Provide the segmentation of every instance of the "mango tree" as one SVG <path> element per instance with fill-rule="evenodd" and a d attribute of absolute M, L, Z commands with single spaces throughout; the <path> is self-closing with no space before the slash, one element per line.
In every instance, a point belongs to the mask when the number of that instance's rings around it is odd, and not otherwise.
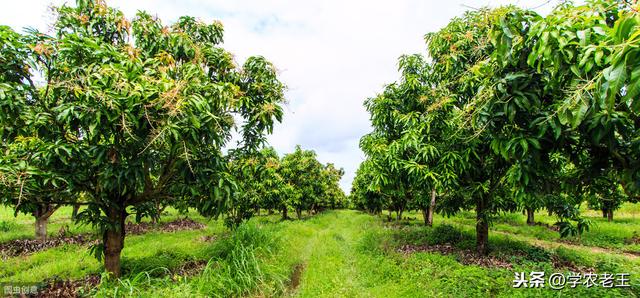
<path fill-rule="evenodd" d="M 296 146 L 295 151 L 284 156 L 281 163 L 282 171 L 282 176 L 285 180 L 287 184 L 291 185 L 292 189 L 291 196 L 289 202 L 290 206 L 295 210 L 298 219 L 302 218 L 302 211 L 312 209 L 314 205 L 322 196 L 322 176 L 323 165 L 317 160 L 316 153 L 311 150 L 303 150 L 300 146 Z"/>
<path fill-rule="evenodd" d="M 287 202 L 287 207 L 292 207 L 295 211 L 298 219 L 302 218 L 302 211 L 306 210 L 310 213 L 319 211 L 325 208 L 333 208 L 340 200 L 344 200 L 344 195 L 338 183 L 343 172 L 342 168 L 337 170 L 333 164 L 324 165 L 317 160 L 316 153 L 312 150 L 304 150 L 297 145 L 295 151 L 283 156 L 280 166 L 281 172 L 285 187 L 282 193 L 283 197 Z M 282 217 L 286 219 L 286 212 Z M 283 214 L 286 210 L 287 209 L 283 209 Z"/>
<path fill-rule="evenodd" d="M 61 206 L 75 201 L 75 196 L 69 191 L 67 178 L 74 173 L 64 170 L 63 164 L 71 162 L 72 148 L 58 139 L 62 131 L 60 123 L 48 121 L 48 104 L 33 104 L 47 102 L 50 97 L 47 88 L 40 88 L 34 81 L 33 74 L 38 71 L 38 64 L 54 54 L 46 44 L 51 41 L 45 37 L 33 33 L 27 36 L 20 35 L 6 26 L 0 26 L 0 80 L 0 164 L 0 202 L 14 208 L 16 215 L 21 212 L 35 216 L 35 237 L 43 242 L 47 236 L 47 223 L 50 216 Z"/>
<path fill-rule="evenodd" d="M 156 18 L 142 11 L 131 22 L 119 11 L 109 7 L 102 1 L 78 0 L 76 7 L 64 6 L 56 8 L 55 35 L 50 37 L 38 32 L 29 33 L 32 38 L 41 40 L 33 47 L 39 68 L 47 79 L 41 98 L 23 97 L 19 99 L 30 103 L 42 124 L 60 127 L 54 139 L 73 153 L 60 168 L 74 173 L 68 186 L 73 193 L 86 193 L 88 208 L 78 215 L 78 219 L 96 225 L 103 234 L 102 244 L 93 250 L 105 259 L 105 269 L 116 277 L 121 275 L 120 256 L 124 243 L 126 218 L 130 213 L 147 212 L 140 207 L 154 200 L 187 200 L 206 214 L 224 213 L 233 187 L 221 149 L 231 137 L 235 113 L 244 120 L 242 132 L 244 147 L 258 146 L 263 134 L 272 130 L 273 121 L 282 117 L 283 85 L 277 80 L 275 68 L 262 57 L 250 57 L 241 69 L 236 68 L 230 53 L 217 46 L 222 42 L 222 25 L 218 23 L 206 24 L 189 17 L 182 17 L 173 25 L 165 26 Z M 46 147 L 33 145 L 27 149 L 33 155 L 44 154 Z"/>
<path fill-rule="evenodd" d="M 283 210 L 283 216 L 285 220 L 287 215 L 286 210 L 290 189 L 281 174 L 280 162 L 276 151 L 271 146 L 249 154 L 244 151 L 233 151 L 229 165 L 230 172 L 233 176 L 234 182 L 237 188 L 233 193 L 232 198 L 226 220 L 226 224 L 232 227 L 236 227 L 241 223 L 256 214 L 259 214 L 261 208 L 267 209 L 271 215 L 273 210 Z"/>
<path fill-rule="evenodd" d="M 374 131 L 361 140 L 361 147 L 371 160 L 375 175 L 369 186 L 372 190 L 379 189 L 392 199 L 391 204 L 398 212 L 400 218 L 403 209 L 416 208 L 422 211 L 426 226 L 432 224 L 438 188 L 443 194 L 445 188 L 456 181 L 455 168 L 458 156 L 448 142 L 451 125 L 445 120 L 451 112 L 452 100 L 432 83 L 430 66 L 421 55 L 410 55 L 399 58 L 401 77 L 399 81 L 386 87 L 384 93 L 375 98 L 369 99 L 365 104 L 371 115 Z"/>
<path fill-rule="evenodd" d="M 353 206 L 357 209 L 362 210 L 377 215 L 381 214 L 383 210 L 385 197 L 378 191 L 371 189 L 370 185 L 373 178 L 372 170 L 370 166 L 371 162 L 368 158 L 360 164 L 353 181 L 350 195 Z"/>
<path fill-rule="evenodd" d="M 283 213 L 283 219 L 287 219 L 288 217 L 287 211 L 288 201 L 292 191 L 292 186 L 286 183 L 282 175 L 282 169 L 280 159 L 276 151 L 271 147 L 261 149 L 260 153 L 264 163 L 264 168 L 259 178 L 260 183 L 258 189 L 260 197 L 259 203 L 261 208 L 266 209 L 270 215 L 275 210 L 281 210 Z"/>
<path fill-rule="evenodd" d="M 515 114 L 509 110 L 486 109 L 484 101 L 494 98 L 492 80 L 487 74 L 497 62 L 491 61 L 492 46 L 489 36 L 492 25 L 513 8 L 505 8 L 495 10 L 480 10 L 466 13 L 463 17 L 455 18 L 441 30 L 426 35 L 430 63 L 404 63 L 403 78 L 399 84 L 390 86 L 379 101 L 378 110 L 371 109 L 374 133 L 362 140 L 363 148 L 375 164 L 383 165 L 375 171 L 399 171 L 392 175 L 386 175 L 390 181 L 399 181 L 405 177 L 417 177 L 402 183 L 405 187 L 394 185 L 392 190 L 404 192 L 409 189 L 419 190 L 426 185 L 432 189 L 440 187 L 443 195 L 437 208 L 448 215 L 463 209 L 475 208 L 476 212 L 477 249 L 479 253 L 487 253 L 489 223 L 494 214 L 500 211 L 510 211 L 517 208 L 516 200 L 505 189 L 505 177 L 512 164 L 492 148 L 492 141 L 503 136 L 517 138 L 508 131 L 503 131 L 504 119 L 513 120 Z M 374 107 L 369 100 L 368 107 Z M 387 182 L 380 177 L 379 181 Z"/>
<path fill-rule="evenodd" d="M 578 174 L 576 195 L 587 194 L 592 206 L 599 206 L 608 214 L 623 198 L 619 192 L 623 190 L 630 201 L 637 201 L 640 182 L 638 156 L 640 149 L 638 134 L 640 100 L 639 102 L 640 57 L 637 50 L 640 19 L 637 13 L 637 4 L 615 1 L 589 1 L 587 5 L 577 6 L 565 4 L 558 7 L 549 15 L 543 18 L 528 11 L 529 18 L 521 14 L 507 14 L 496 27 L 496 59 L 517 67 L 534 78 L 543 86 L 542 95 L 547 101 L 538 118 L 529 127 L 547 135 L 547 144 L 542 143 L 543 147 L 551 147 L 566 156 Z M 514 30 L 515 26 L 527 28 L 525 30 Z"/>
<path fill-rule="evenodd" d="M 344 169 L 335 167 L 334 163 L 329 163 L 324 166 L 322 173 L 323 188 L 322 191 L 322 198 L 316 206 L 315 212 L 319 212 L 325 209 L 332 209 L 343 208 L 346 202 L 346 196 L 340 187 L 339 183 L 344 173 Z"/>

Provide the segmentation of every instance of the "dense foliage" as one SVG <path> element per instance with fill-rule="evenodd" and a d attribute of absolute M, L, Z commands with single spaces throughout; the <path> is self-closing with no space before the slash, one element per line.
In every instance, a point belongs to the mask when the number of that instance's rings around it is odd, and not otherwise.
<path fill-rule="evenodd" d="M 279 81 L 275 67 L 263 57 L 249 57 L 241 67 L 234 62 L 233 55 L 222 48 L 223 30 L 221 23 L 206 24 L 191 17 L 182 17 L 169 26 L 144 11 L 129 19 L 100 0 L 78 0 L 75 6 L 54 7 L 55 19 L 50 35 L 31 29 L 22 34 L 0 25 L 0 203 L 36 217 L 36 237 L 45 241 L 47 220 L 61 205 L 86 206 L 74 219 L 94 226 L 101 236 L 101 242 L 91 248 L 110 274 L 121 276 L 120 256 L 124 246 L 126 220 L 133 214 L 138 221 L 147 216 L 156 221 L 168 205 L 184 211 L 193 208 L 208 217 L 223 217 L 226 225 L 234 229 L 254 215 L 279 211 L 285 221 L 291 209 L 297 217 L 351 205 L 374 214 L 395 212 L 398 220 L 406 210 L 421 210 L 426 225 L 432 225 L 434 211 L 450 216 L 464 210 L 475 210 L 476 248 L 480 254 L 487 254 L 489 225 L 500 212 L 524 211 L 529 225 L 535 224 L 534 211 L 545 208 L 556 217 L 561 236 L 581 235 L 591 223 L 580 215 L 579 206 L 586 202 L 610 220 L 623 202 L 640 202 L 640 14 L 638 4 L 609 0 L 593 0 L 579 6 L 564 2 L 546 16 L 515 7 L 474 10 L 450 21 L 442 30 L 426 34 L 427 55 L 406 55 L 399 58 L 400 78 L 364 104 L 370 115 L 373 130 L 361 138 L 360 146 L 366 155 L 356 174 L 350 199 L 338 186 L 344 171 L 331 163 L 322 164 L 314 151 L 300 148 L 281 157 L 265 141 L 277 121 L 282 121 L 285 85 Z M 241 140 L 234 146 L 230 143 L 235 131 Z"/>
<path fill-rule="evenodd" d="M 346 198 L 339 186 L 338 182 L 344 173 L 343 169 L 336 169 L 332 163 L 324 165 L 318 161 L 315 152 L 310 150 L 304 150 L 297 146 L 294 152 L 284 156 L 281 162 L 282 170 L 282 175 L 287 183 L 291 185 L 293 190 L 287 201 L 287 205 L 294 209 L 299 219 L 304 209 L 311 213 L 316 213 L 325 209 L 343 207 Z"/>
<path fill-rule="evenodd" d="M 2 199 L 20 210 L 36 203 L 64 204 L 59 193 L 68 192 L 86 197 L 87 207 L 77 218 L 94 225 L 104 234 L 102 244 L 93 248 L 98 256 L 104 256 L 106 269 L 116 275 L 120 274 L 120 253 L 123 247 L 125 218 L 132 213 L 139 218 L 158 210 L 150 207 L 154 202 L 185 201 L 205 214 L 226 213 L 233 188 L 233 178 L 228 174 L 222 149 L 230 139 L 235 117 L 243 120 L 241 149 L 248 151 L 261 145 L 274 122 L 282 118 L 283 84 L 277 80 L 275 68 L 262 57 L 249 57 L 241 68 L 235 65 L 230 54 L 220 47 L 223 29 L 221 23 L 205 24 L 190 17 L 182 17 L 172 26 L 164 26 L 160 20 L 140 11 L 131 22 L 119 11 L 109 7 L 102 1 L 80 0 L 75 7 L 64 6 L 56 8 L 55 35 L 51 36 L 32 30 L 21 36 L 2 26 L 2 90 L 0 99 L 2 130 L 2 179 L 7 190 Z M 40 77 L 44 82 L 32 82 Z"/>
<path fill-rule="evenodd" d="M 346 203 L 346 197 L 339 185 L 339 181 L 344 173 L 343 169 L 336 169 L 334 165 L 330 163 L 325 165 L 318 161 L 315 152 L 308 150 L 304 150 L 297 146 L 295 151 L 280 158 L 274 148 L 265 148 L 251 155 L 234 153 L 229 163 L 230 173 L 232 173 L 237 190 L 233 192 L 233 199 L 229 201 L 231 211 L 225 219 L 228 226 L 235 227 L 252 216 L 260 213 L 263 208 L 270 214 L 277 210 L 281 211 L 283 219 L 289 219 L 288 210 L 293 208 L 299 220 L 302 216 L 302 211 L 306 210 L 309 214 L 316 213 L 326 209 L 333 209 L 345 207 Z"/>
<path fill-rule="evenodd" d="M 401 79 L 385 88 L 384 92 L 366 102 L 374 130 L 360 141 L 367 158 L 354 182 L 355 201 L 370 210 L 389 208 L 400 213 L 407 208 L 424 209 L 423 199 L 430 190 L 440 195 L 436 209 L 450 215 L 462 209 L 476 209 L 477 251 L 487 253 L 488 224 L 498 212 L 525 209 L 529 214 L 528 223 L 533 223 L 533 211 L 545 207 L 558 217 L 561 235 L 574 235 L 588 229 L 589 222 L 580 217 L 577 206 L 586 199 L 611 219 L 613 210 L 623 201 L 638 201 L 640 178 L 638 159 L 640 155 L 639 115 L 640 75 L 640 16 L 630 3 L 614 1 L 590 1 L 585 5 L 560 4 L 550 15 L 543 17 L 532 11 L 510 7 L 476 10 L 454 19 L 444 29 L 426 35 L 428 58 L 417 55 L 400 57 Z"/>

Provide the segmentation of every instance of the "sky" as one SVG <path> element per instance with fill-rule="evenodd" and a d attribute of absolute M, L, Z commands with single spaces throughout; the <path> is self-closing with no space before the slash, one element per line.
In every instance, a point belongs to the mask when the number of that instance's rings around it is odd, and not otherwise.
<path fill-rule="evenodd" d="M 179 16 L 190 15 L 205 22 L 222 21 L 225 31 L 223 47 L 235 55 L 236 64 L 240 65 L 250 56 L 261 55 L 273 62 L 279 72 L 280 80 L 287 84 L 285 113 L 283 122 L 275 126 L 273 134 L 268 137 L 269 144 L 282 155 L 293 151 L 296 144 L 316 152 L 320 161 L 324 163 L 331 162 L 345 170 L 345 175 L 341 181 L 341 187 L 348 194 L 355 172 L 365 157 L 358 145 L 360 137 L 371 131 L 369 116 L 363 105 L 365 100 L 381 92 L 385 85 L 398 79 L 397 58 L 404 54 L 425 53 L 424 34 L 435 31 L 446 25 L 451 18 L 462 15 L 464 11 L 485 6 L 493 7 L 507 4 L 536 9 L 540 14 L 548 13 L 559 0 L 523 0 L 519 1 L 457 0 L 436 1 L 426 0 L 397 0 L 393 1 L 361 0 L 355 1 L 335 0 L 311 1 L 289 0 L 107 0 L 108 5 L 122 10 L 129 19 L 139 10 L 144 10 L 161 18 L 165 24 L 172 24 Z M 47 8 L 65 3 L 72 6 L 76 1 L 29 0 L 4 1 L 0 13 L 0 24 L 10 26 L 19 31 L 28 26 L 46 31 L 52 21 Z"/>

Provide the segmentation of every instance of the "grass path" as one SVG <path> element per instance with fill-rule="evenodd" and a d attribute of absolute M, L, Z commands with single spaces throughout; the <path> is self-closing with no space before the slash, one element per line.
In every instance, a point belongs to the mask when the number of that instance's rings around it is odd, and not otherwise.
<path fill-rule="evenodd" d="M 544 271 L 548 274 L 558 271 L 548 262 L 527 262 L 515 264 L 513 270 L 461 264 L 456 255 L 422 252 L 403 254 L 395 249 L 404 243 L 421 244 L 443 236 L 436 229 L 423 227 L 419 218 L 396 225 L 385 224 L 383 219 L 353 210 L 330 211 L 301 220 L 281 221 L 278 215 L 257 217 L 251 220 L 246 228 L 234 232 L 226 231 L 220 221 L 207 221 L 200 217 L 194 218 L 206 224 L 206 229 L 169 233 L 155 232 L 127 237 L 123 260 L 124 270 L 129 272 L 123 281 L 98 286 L 97 296 L 176 297 L 221 297 L 240 296 L 273 297 L 507 297 L 632 297 L 640 292 L 640 285 L 634 277 L 634 289 L 575 288 L 558 292 L 547 289 L 513 289 L 513 271 Z M 101 272 L 101 264 L 88 254 L 86 247 L 66 245 L 25 256 L 11 258 L 0 263 L 0 281 L 27 282 L 39 281 L 55 276 L 65 279 L 76 279 Z M 538 238 L 533 234 L 524 234 L 492 229 L 490 239 L 496 250 L 508 248 L 516 244 L 505 239 L 523 242 L 515 248 L 520 249 L 531 244 L 545 248 L 554 255 L 600 271 L 629 272 L 635 277 L 640 275 L 640 258 L 634 255 L 622 254 L 613 248 L 601 248 L 560 243 Z M 176 268 L 191 260 L 212 260 L 206 270 L 197 275 L 180 277 L 164 275 L 158 268 Z M 437 218 L 436 226 L 446 223 L 453 224 L 466 232 L 473 230 L 473 226 L 462 222 Z M 200 240 L 206 235 L 215 235 L 216 239 L 210 243 Z M 472 239 L 462 240 L 459 245 L 473 245 Z"/>
<path fill-rule="evenodd" d="M 375 248 L 388 238 L 388 231 L 378 218 L 351 211 L 339 211 L 324 214 L 293 225 L 303 225 L 308 233 L 298 235 L 296 244 L 304 243 L 300 250 L 298 262 L 304 266 L 299 284 L 295 289 L 286 295 L 290 297 L 527 297 L 535 296 L 540 297 L 587 297 L 591 296 L 622 297 L 629 296 L 629 292 L 600 289 L 568 289 L 562 293 L 545 290 L 524 290 L 512 288 L 513 271 L 509 270 L 461 265 L 454 256 L 445 256 L 435 253 L 417 253 L 405 256 L 386 253 L 380 254 L 375 252 Z M 629 261 L 624 267 L 617 269 L 624 271 L 638 264 L 638 257 L 631 254 L 623 254 L 613 249 L 558 243 L 506 232 L 492 230 L 491 239 L 504 238 L 520 241 L 552 250 L 559 247 L 589 255 L 598 260 L 609 258 L 623 263 Z M 530 271 L 543 269 L 538 265 L 519 265 L 513 270 Z M 284 229 L 284 233 L 293 233 L 297 230 Z M 551 268 L 546 268 L 545 271 L 556 272 Z M 464 225 L 460 225 L 466 229 L 470 227 Z"/>
<path fill-rule="evenodd" d="M 294 296 L 301 297 L 334 297 L 338 296 L 353 297 L 361 295 L 367 292 L 356 277 L 360 275 L 357 260 L 360 256 L 356 250 L 356 245 L 361 239 L 363 232 L 363 218 L 352 216 L 334 221 L 336 225 L 323 226 L 320 230 L 313 234 L 313 238 L 309 240 L 307 247 L 308 258 L 305 263 L 300 286 Z"/>

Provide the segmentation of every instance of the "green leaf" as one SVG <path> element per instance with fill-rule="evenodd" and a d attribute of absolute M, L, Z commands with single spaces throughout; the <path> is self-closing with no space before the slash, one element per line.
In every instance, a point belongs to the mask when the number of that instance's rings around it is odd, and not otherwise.
<path fill-rule="evenodd" d="M 599 48 L 595 55 L 595 61 L 596 65 L 600 66 L 602 61 L 602 58 L 604 54 L 604 51 L 600 49 Z"/>
<path fill-rule="evenodd" d="M 631 76 L 628 84 L 626 87 L 626 93 L 622 100 L 627 103 L 631 105 L 633 110 L 638 111 L 640 110 L 640 67 L 635 67 L 631 73 Z"/>
<path fill-rule="evenodd" d="M 580 45 L 583 46 L 587 45 L 589 41 L 590 31 L 588 30 L 581 30 L 576 32 L 578 38 L 580 42 Z"/>
<path fill-rule="evenodd" d="M 608 87 L 606 91 L 606 98 L 607 106 L 610 111 L 613 110 L 615 102 L 615 96 L 620 90 L 623 86 L 626 79 L 627 74 L 625 69 L 626 67 L 624 60 L 623 62 L 611 66 L 604 71 L 604 77 L 608 83 Z"/>
<path fill-rule="evenodd" d="M 535 149 L 540 150 L 541 148 L 541 146 L 538 140 L 533 138 L 529 138 L 528 140 L 532 145 Z"/>
<path fill-rule="evenodd" d="M 508 109 L 508 113 L 507 115 L 510 122 L 513 122 L 515 118 L 516 114 L 516 109 L 515 104 L 507 104 Z"/>
<path fill-rule="evenodd" d="M 524 139 L 520 139 L 519 144 L 520 142 L 520 145 L 523 150 L 523 154 L 526 155 L 528 151 L 529 148 L 527 140 L 523 138 Z"/>

